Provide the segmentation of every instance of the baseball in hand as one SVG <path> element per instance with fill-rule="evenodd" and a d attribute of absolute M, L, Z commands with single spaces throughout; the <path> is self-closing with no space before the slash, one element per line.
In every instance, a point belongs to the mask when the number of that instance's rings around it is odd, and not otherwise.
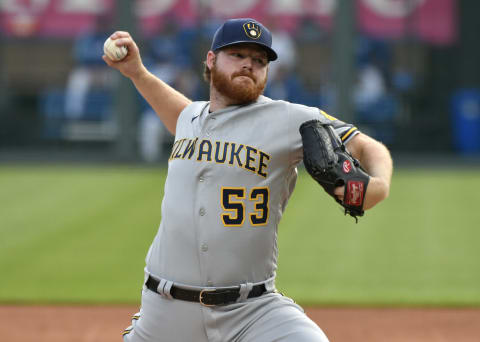
<path fill-rule="evenodd" d="M 120 47 L 116 45 L 115 46 L 115 41 L 109 38 L 105 41 L 104 46 L 104 52 L 107 57 L 114 61 L 119 61 L 121 60 L 127 55 L 128 51 L 125 45 Z"/>

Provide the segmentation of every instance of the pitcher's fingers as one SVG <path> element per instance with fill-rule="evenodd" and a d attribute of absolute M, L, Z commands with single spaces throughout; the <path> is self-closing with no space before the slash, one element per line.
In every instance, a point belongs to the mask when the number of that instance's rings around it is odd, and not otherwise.
<path fill-rule="evenodd" d="M 139 54 L 139 50 L 136 44 L 133 39 L 129 38 L 119 38 L 114 41 L 116 46 L 120 47 L 125 45 L 128 51 L 128 55 L 135 55 Z"/>
<path fill-rule="evenodd" d="M 131 38 L 131 36 L 129 32 L 125 31 L 116 31 L 109 37 L 113 40 L 120 38 Z"/>
<path fill-rule="evenodd" d="M 341 201 L 345 200 L 344 199 L 344 195 L 345 187 L 343 186 L 339 187 L 336 187 L 334 190 L 334 195 Z"/>
<path fill-rule="evenodd" d="M 121 38 L 118 38 L 114 40 L 115 45 L 118 46 L 124 46 L 124 45 L 128 47 L 129 46 L 133 46 L 133 40 L 130 38 L 125 37 Z"/>

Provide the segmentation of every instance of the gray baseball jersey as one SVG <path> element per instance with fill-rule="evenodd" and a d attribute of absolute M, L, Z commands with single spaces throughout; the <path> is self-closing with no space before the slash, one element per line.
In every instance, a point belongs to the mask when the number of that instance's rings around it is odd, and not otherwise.
<path fill-rule="evenodd" d="M 299 127 L 303 122 L 313 119 L 331 122 L 342 140 L 346 142 L 359 132 L 355 127 L 338 120 L 315 108 L 274 100 L 261 96 L 256 102 L 243 106 L 231 106 L 209 114 L 209 102 L 195 102 L 184 109 L 177 121 L 175 142 L 170 156 L 162 210 L 162 221 L 146 259 L 146 271 L 152 275 L 178 283 L 200 286 L 227 286 L 261 282 L 275 277 L 277 265 L 277 228 L 296 181 L 298 163 L 302 160 L 303 152 Z"/>
<path fill-rule="evenodd" d="M 303 157 L 302 143 L 299 128 L 303 122 L 314 119 L 331 122 L 342 140 L 346 142 L 359 132 L 356 127 L 342 122 L 317 109 L 283 101 L 277 101 L 261 96 L 256 102 L 243 106 L 231 106 L 209 114 L 209 102 L 195 102 L 185 108 L 178 119 L 175 140 L 170 157 L 162 209 L 162 221 L 146 258 L 146 274 L 161 280 L 155 292 L 143 288 L 141 312 L 133 317 L 132 325 L 124 331 L 124 342 L 173 341 L 224 342 L 229 341 L 296 342 L 329 341 L 322 330 L 304 314 L 303 309 L 290 299 L 275 292 L 274 280 L 277 266 L 277 228 L 295 184 L 297 175 L 296 167 Z M 177 287 L 207 288 L 235 286 L 240 288 L 237 302 L 226 305 L 207 307 L 198 303 L 172 299 L 170 291 L 174 282 Z M 264 283 L 267 293 L 255 298 L 247 298 L 254 284 Z"/>

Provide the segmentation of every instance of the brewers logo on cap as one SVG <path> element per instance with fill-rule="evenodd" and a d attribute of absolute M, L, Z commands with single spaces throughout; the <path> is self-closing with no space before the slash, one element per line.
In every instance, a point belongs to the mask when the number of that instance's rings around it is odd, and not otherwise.
<path fill-rule="evenodd" d="M 248 22 L 243 25 L 243 27 L 245 32 L 248 37 L 252 39 L 258 39 L 260 36 L 262 32 L 260 26 L 256 23 L 252 22 Z"/>
<path fill-rule="evenodd" d="M 212 51 L 217 51 L 222 48 L 233 45 L 244 43 L 250 43 L 257 44 L 267 52 L 269 62 L 277 59 L 277 54 L 272 48 L 272 36 L 269 30 L 256 20 L 251 18 L 234 18 L 226 21 L 217 29 L 213 37 L 211 48 Z"/>

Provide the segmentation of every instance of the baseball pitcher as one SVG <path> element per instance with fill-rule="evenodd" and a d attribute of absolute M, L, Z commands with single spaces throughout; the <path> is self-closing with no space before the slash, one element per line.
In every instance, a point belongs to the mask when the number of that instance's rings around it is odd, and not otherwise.
<path fill-rule="evenodd" d="M 128 52 L 125 58 L 115 61 L 104 55 L 104 61 L 130 79 L 159 116 L 175 138 L 168 164 L 168 174 L 161 208 L 162 221 L 146 258 L 145 277 L 140 312 L 133 317 L 132 324 L 123 334 L 124 341 L 131 342 L 175 341 L 222 342 L 230 341 L 293 342 L 329 341 L 322 330 L 306 316 L 302 308 L 275 290 L 278 249 L 277 242 L 278 225 L 295 185 L 298 164 L 303 160 L 309 173 L 348 213 L 356 218 L 388 196 L 392 169 L 390 154 L 382 144 L 362 133 L 353 125 L 341 121 L 316 108 L 270 99 L 262 95 L 267 79 L 269 64 L 277 59 L 269 30 L 254 19 L 231 19 L 222 24 L 216 32 L 204 63 L 206 80 L 210 86 L 210 101 L 193 102 L 150 73 L 143 65 L 138 48 L 129 33 L 117 31 L 110 37 L 117 46 L 125 46 Z"/>

